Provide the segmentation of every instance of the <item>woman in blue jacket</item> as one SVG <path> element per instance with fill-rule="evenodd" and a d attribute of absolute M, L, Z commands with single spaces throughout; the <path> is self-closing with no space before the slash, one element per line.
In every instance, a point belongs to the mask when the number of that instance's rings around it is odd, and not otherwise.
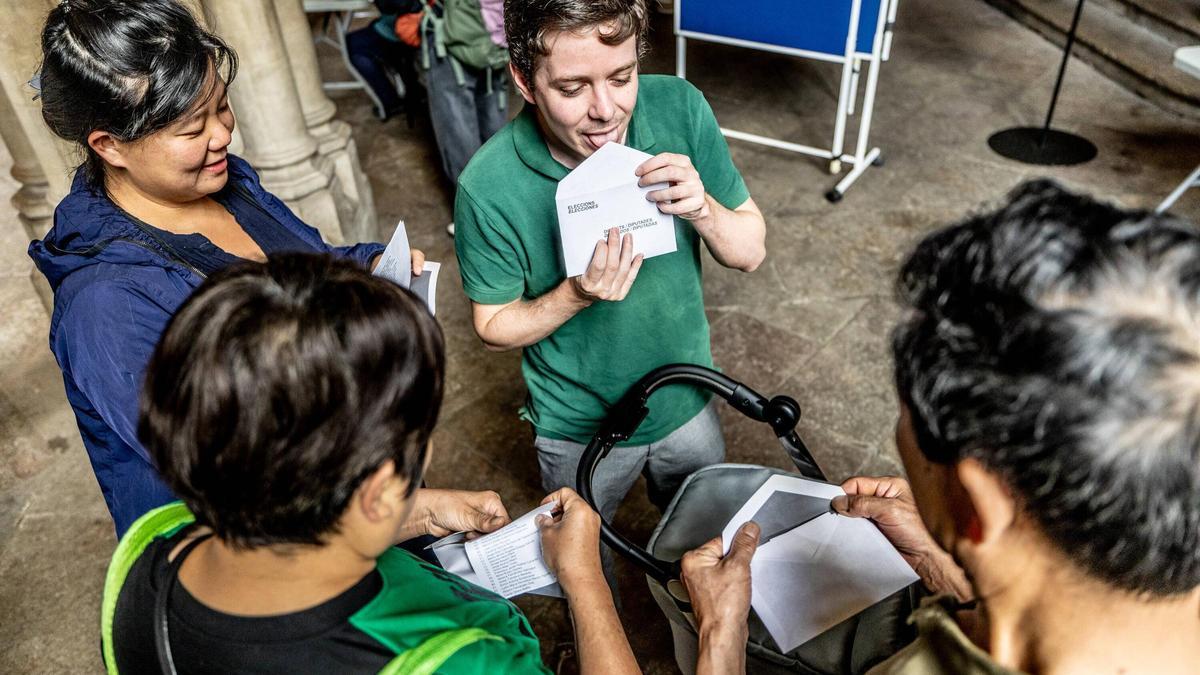
<path fill-rule="evenodd" d="M 237 73 L 237 55 L 217 37 L 203 30 L 184 7 L 164 0 L 65 0 L 49 14 L 42 36 L 43 62 L 39 83 L 44 120 L 57 135 L 80 146 L 87 157 L 76 174 L 70 194 L 56 207 L 53 227 L 43 240 L 32 242 L 28 252 L 55 292 L 49 336 L 92 466 L 120 536 L 144 512 L 173 500 L 136 436 L 138 401 L 145 365 L 167 321 L 192 290 L 210 273 L 241 260 L 260 260 L 280 252 L 330 252 L 370 267 L 384 248 L 377 243 L 333 248 L 262 186 L 250 165 L 227 152 L 234 124 L 225 89 Z M 420 272 L 421 255 L 414 251 L 414 272 Z"/>

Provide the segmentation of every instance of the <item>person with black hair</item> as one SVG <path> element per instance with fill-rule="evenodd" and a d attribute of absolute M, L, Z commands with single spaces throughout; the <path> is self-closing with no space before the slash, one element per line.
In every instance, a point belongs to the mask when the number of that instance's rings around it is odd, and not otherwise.
<path fill-rule="evenodd" d="M 905 314 L 893 335 L 896 380 L 901 406 L 896 442 L 908 477 L 853 477 L 831 506 L 845 516 L 871 518 L 935 594 L 912 616 L 920 634 L 916 642 L 870 672 L 884 674 L 999 673 L 1193 673 L 1200 658 L 1200 334 L 1200 228 L 1170 216 L 1125 210 L 1065 191 L 1048 180 L 1019 186 L 1005 205 L 928 236 L 915 249 L 899 273 L 898 295 Z M 729 671 L 745 648 L 744 625 L 749 606 L 749 555 L 722 559 L 719 540 L 685 556 L 682 569 L 701 627 L 701 672 Z"/>
<path fill-rule="evenodd" d="M 538 641 L 521 611 L 510 602 L 393 546 L 416 535 L 491 532 L 510 521 L 497 494 L 420 488 L 443 395 L 444 349 L 440 328 L 417 296 L 350 263 L 327 256 L 288 254 L 226 268 L 210 277 L 172 317 L 148 366 L 138 433 L 168 485 L 183 501 L 154 509 L 135 523 L 114 553 L 103 598 L 102 641 L 110 673 L 332 672 L 509 673 L 544 672 Z M 559 504 L 554 517 L 540 516 L 542 554 L 562 587 L 573 615 L 582 673 L 638 672 L 599 565 L 599 516 L 577 495 L 566 488 L 545 498 Z"/>
<path fill-rule="evenodd" d="M 237 55 L 224 42 L 201 27 L 187 9 L 172 0 L 64 0 L 49 13 L 42 35 L 43 62 L 37 78 L 44 120 L 55 134 L 76 144 L 86 154 L 67 197 L 56 207 L 53 229 L 29 246 L 29 253 L 55 293 L 50 340 L 94 470 L 119 535 L 141 514 L 174 498 L 156 474 L 136 437 L 137 393 L 147 359 L 165 323 L 177 307 L 205 277 L 236 261 L 268 257 L 283 251 L 331 252 L 369 266 L 384 249 L 379 243 L 333 248 L 262 186 L 250 165 L 227 151 L 235 121 L 225 91 L 237 73 Z M 413 272 L 420 273 L 424 257 L 414 251 Z"/>

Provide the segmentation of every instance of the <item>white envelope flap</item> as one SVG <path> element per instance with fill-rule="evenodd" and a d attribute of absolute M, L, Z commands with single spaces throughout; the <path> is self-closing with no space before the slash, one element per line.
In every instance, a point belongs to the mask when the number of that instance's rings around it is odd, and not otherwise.
<path fill-rule="evenodd" d="M 608 142 L 582 162 L 558 183 L 556 197 L 562 198 L 609 189 L 618 186 L 637 182 L 638 178 L 634 173 L 637 167 L 653 156 L 646 153 L 615 142 Z"/>

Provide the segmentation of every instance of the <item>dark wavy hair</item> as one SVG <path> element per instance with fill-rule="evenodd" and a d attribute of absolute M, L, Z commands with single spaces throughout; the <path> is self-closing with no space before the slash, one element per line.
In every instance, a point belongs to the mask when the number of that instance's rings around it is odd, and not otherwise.
<path fill-rule="evenodd" d="M 1018 186 L 1006 205 L 931 235 L 919 244 L 898 275 L 898 295 L 908 315 L 893 333 L 898 393 L 910 410 L 920 449 L 930 460 L 948 464 L 970 456 L 999 474 L 1019 499 L 1022 509 L 1063 554 L 1089 575 L 1119 589 L 1158 596 L 1186 593 L 1200 584 L 1200 229 L 1173 217 L 1122 209 L 1064 190 L 1048 180 Z"/>
<path fill-rule="evenodd" d="M 186 503 L 199 521 L 230 545 L 249 548 L 275 544 L 317 544 L 333 531 L 360 483 L 389 459 L 395 462 L 397 474 L 408 479 L 410 493 L 420 485 L 429 440 L 442 401 L 444 361 L 441 330 L 422 302 L 411 293 L 344 260 L 315 255 L 291 254 L 225 269 L 206 280 L 172 317 L 147 368 L 138 434 L 168 486 Z"/>
<path fill-rule="evenodd" d="M 599 37 L 602 43 L 611 46 L 621 44 L 631 37 L 636 38 L 639 58 L 644 55 L 648 47 L 649 22 L 645 0 L 505 0 L 504 7 L 505 32 L 511 62 L 532 88 L 537 58 L 548 54 L 546 39 L 550 34 L 563 31 L 580 32 L 603 26 L 612 26 L 607 30 L 601 31 Z"/>
<path fill-rule="evenodd" d="M 48 16 L 41 38 L 43 61 L 38 77 L 43 119 L 56 135 L 81 147 L 87 156 L 80 168 L 91 186 L 102 187 L 106 163 L 87 145 L 90 132 L 104 130 L 123 142 L 135 141 L 171 125 L 211 96 L 219 78 L 228 85 L 237 76 L 237 54 L 217 36 L 205 31 L 186 8 L 172 0 L 63 0 Z"/>

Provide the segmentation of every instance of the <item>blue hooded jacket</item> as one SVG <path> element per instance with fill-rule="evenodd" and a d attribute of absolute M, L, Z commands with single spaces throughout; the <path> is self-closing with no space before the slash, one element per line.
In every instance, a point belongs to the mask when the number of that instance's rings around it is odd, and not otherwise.
<path fill-rule="evenodd" d="M 43 240 L 32 241 L 27 251 L 55 293 L 49 336 L 50 346 L 63 373 L 67 397 L 72 406 L 96 477 L 115 523 L 118 538 L 143 513 L 176 499 L 163 483 L 137 437 L 139 401 L 144 370 L 169 318 L 204 278 L 201 274 L 172 252 L 154 231 L 130 218 L 100 190 L 91 188 L 79 173 L 75 178 L 71 191 L 55 209 L 54 224 Z M 333 248 L 323 241 L 318 231 L 300 221 L 283 202 L 262 188 L 257 175 L 244 160 L 228 154 L 229 188 L 241 192 L 315 251 L 348 257 L 365 266 L 385 247 L 376 243 Z"/>

